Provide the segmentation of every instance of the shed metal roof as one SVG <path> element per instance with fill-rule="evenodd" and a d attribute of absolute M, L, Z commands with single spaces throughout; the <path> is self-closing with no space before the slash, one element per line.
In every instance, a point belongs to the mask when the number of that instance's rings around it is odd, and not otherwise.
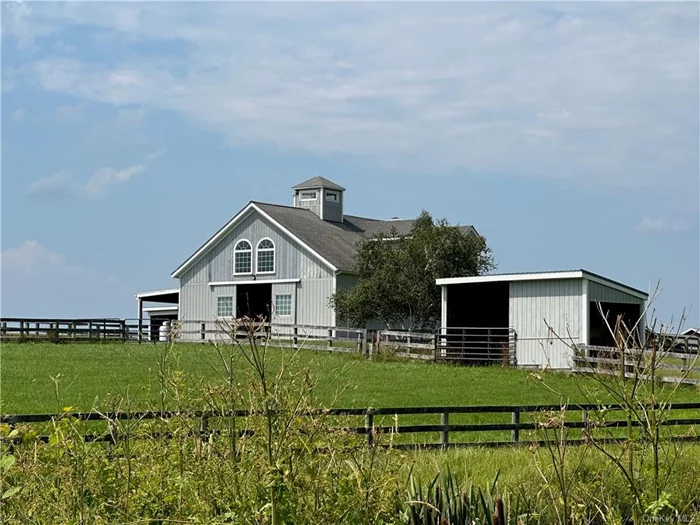
<path fill-rule="evenodd" d="M 587 279 L 614 288 L 619 289 L 634 296 L 645 300 L 649 297 L 648 293 L 586 270 L 582 269 L 576 270 L 550 271 L 495 274 L 486 275 L 437 279 L 436 284 L 441 286 L 446 285 L 475 283 L 498 282 L 531 281 L 559 279 Z"/>

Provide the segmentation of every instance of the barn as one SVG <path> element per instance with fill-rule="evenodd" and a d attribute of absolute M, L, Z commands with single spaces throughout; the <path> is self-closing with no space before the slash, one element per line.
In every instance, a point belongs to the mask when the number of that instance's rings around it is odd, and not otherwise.
<path fill-rule="evenodd" d="M 475 358 L 499 344 L 509 348 L 516 365 L 522 367 L 534 367 L 547 366 L 554 369 L 568 369 L 572 367 L 572 344 L 591 346 L 615 346 L 601 309 L 612 325 L 620 315 L 631 326 L 643 317 L 648 293 L 582 269 L 581 270 L 507 274 L 437 279 L 442 292 L 441 332 L 445 340 L 459 341 L 460 352 Z M 645 328 L 643 320 L 638 327 L 639 338 L 644 338 Z"/>

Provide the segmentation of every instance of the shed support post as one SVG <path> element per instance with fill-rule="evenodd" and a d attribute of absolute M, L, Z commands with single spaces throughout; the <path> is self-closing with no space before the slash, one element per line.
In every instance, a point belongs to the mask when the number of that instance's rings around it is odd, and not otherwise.
<path fill-rule="evenodd" d="M 138 339 L 139 345 L 142 341 L 143 323 L 143 302 L 141 298 L 137 298 L 138 304 Z"/>

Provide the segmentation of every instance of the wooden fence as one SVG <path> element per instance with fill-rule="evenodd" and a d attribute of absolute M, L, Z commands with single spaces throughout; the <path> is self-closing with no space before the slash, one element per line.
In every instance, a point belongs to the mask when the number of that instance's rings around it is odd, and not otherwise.
<path fill-rule="evenodd" d="M 116 340 L 124 340 L 128 338 L 129 329 L 126 320 L 110 318 L 79 319 L 1 318 L 0 323 L 0 337 L 4 340 L 40 340 L 57 342 L 63 340 L 77 341 Z"/>
<path fill-rule="evenodd" d="M 596 429 L 613 430 L 640 426 L 638 421 L 627 422 L 620 405 L 599 405 L 584 404 L 567 406 L 555 405 L 497 406 L 447 406 L 376 408 L 336 408 L 296 414 L 296 417 L 319 417 L 364 418 L 364 423 L 356 426 L 342 426 L 334 429 L 366 436 L 367 443 L 398 448 L 438 448 L 479 446 L 494 447 L 520 445 L 544 444 L 546 440 L 538 439 L 536 432 L 524 437 L 522 432 L 540 429 L 548 414 L 566 411 L 569 415 L 578 413 L 578 417 L 566 419 L 562 428 L 580 430 L 582 437 L 567 439 L 567 443 L 574 445 L 585 443 Z M 104 432 L 84 435 L 86 441 L 114 441 L 118 439 L 117 424 L 120 420 L 152 421 L 177 417 L 192 421 L 191 437 L 207 437 L 213 433 L 221 433 L 211 428 L 214 419 L 237 417 L 241 418 L 260 416 L 259 412 L 239 410 L 223 413 L 204 411 L 183 413 L 151 411 L 145 412 L 91 413 L 0 415 L 0 423 L 14 427 L 18 425 L 50 422 L 66 417 L 72 417 L 82 421 L 104 422 L 107 428 Z M 700 424 L 700 403 L 677 403 L 666 406 L 667 414 L 675 414 L 683 410 L 683 417 L 660 419 L 660 425 L 667 427 L 686 427 L 685 431 L 664 438 L 679 441 L 700 441 L 700 435 L 697 428 Z M 439 433 L 439 442 L 422 441 L 418 443 L 395 443 L 388 445 L 375 438 L 381 435 L 435 434 Z M 510 415 L 510 423 L 499 422 L 455 423 L 449 421 L 466 414 Z M 497 432 L 506 433 L 508 439 L 493 441 L 481 441 L 477 439 L 462 441 L 454 441 L 455 435 Z M 401 416 L 434 416 L 439 418 L 439 423 L 400 425 L 397 420 Z M 605 412 L 606 416 L 619 412 L 619 418 L 597 420 L 596 414 Z M 599 441 L 613 442 L 628 439 L 622 436 L 603 438 Z M 381 416 L 396 422 L 392 425 L 382 425 Z M 244 429 L 237 432 L 242 436 L 252 435 L 253 431 Z M 49 436 L 38 436 L 39 440 L 48 442 Z M 167 432 L 159 437 L 171 437 Z"/>
<path fill-rule="evenodd" d="M 650 370 L 652 354 L 652 350 L 627 350 L 623 352 L 616 348 L 593 346 L 583 346 L 578 348 L 579 353 L 573 357 L 574 365 L 574 371 L 580 373 L 591 373 L 623 376 L 631 379 L 635 374 L 635 369 L 642 379 L 647 380 L 651 378 Z M 700 355 L 690 347 L 689 352 L 658 351 L 655 356 L 656 361 L 654 365 L 656 371 L 655 375 L 659 381 L 669 383 L 680 383 L 694 385 L 700 385 Z"/>

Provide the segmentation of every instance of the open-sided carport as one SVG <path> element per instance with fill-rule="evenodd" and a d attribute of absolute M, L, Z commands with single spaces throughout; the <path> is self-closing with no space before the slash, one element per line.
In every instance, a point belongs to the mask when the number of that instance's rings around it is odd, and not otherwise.
<path fill-rule="evenodd" d="M 149 339 L 154 340 L 158 340 L 158 332 L 161 325 L 167 321 L 171 323 L 178 320 L 179 308 L 179 298 L 180 292 L 178 288 L 173 288 L 136 293 L 136 297 L 138 305 L 138 339 L 141 341 L 145 332 L 148 332 Z M 148 326 L 144 321 L 144 313 L 148 313 L 149 321 Z M 158 303 L 145 307 L 143 303 Z"/>
<path fill-rule="evenodd" d="M 546 366 L 559 369 L 572 368 L 573 344 L 591 346 L 614 346 L 614 340 L 607 327 L 602 310 L 613 327 L 619 315 L 631 327 L 642 317 L 648 296 L 645 292 L 585 270 L 568 271 L 506 274 L 438 279 L 437 283 L 442 289 L 442 309 L 441 330 L 446 340 L 461 343 L 452 345 L 452 352 L 456 348 L 464 355 L 478 358 L 496 347 L 509 348 L 518 366 Z M 637 326 L 640 342 L 646 332 L 643 318 Z"/>

